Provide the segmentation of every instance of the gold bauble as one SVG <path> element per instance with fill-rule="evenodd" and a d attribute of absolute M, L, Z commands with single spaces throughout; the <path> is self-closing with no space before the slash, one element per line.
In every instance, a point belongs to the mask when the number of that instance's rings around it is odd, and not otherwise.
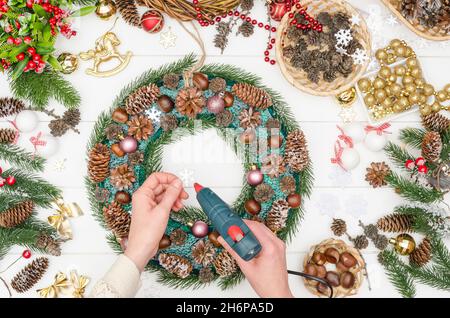
<path fill-rule="evenodd" d="M 356 91 L 355 87 L 351 87 L 351 88 L 344 91 L 335 96 L 336 99 L 341 106 L 349 106 L 353 104 L 356 101 L 357 97 Z"/>
<path fill-rule="evenodd" d="M 395 74 L 391 74 L 388 79 L 391 83 L 393 83 L 397 81 L 397 76 Z"/>
<path fill-rule="evenodd" d="M 448 97 L 447 98 L 447 94 L 446 91 L 442 90 L 436 93 L 438 94 L 436 96 L 439 101 L 442 102 L 446 101 Z"/>
<path fill-rule="evenodd" d="M 400 47 L 396 47 L 395 50 L 396 55 L 400 57 L 404 57 L 406 52 L 406 50 L 404 46 L 398 46 Z"/>
<path fill-rule="evenodd" d="M 375 56 L 378 60 L 383 61 L 386 59 L 387 59 L 388 55 L 385 50 L 381 49 L 380 49 L 376 51 Z"/>
<path fill-rule="evenodd" d="M 412 67 L 410 68 L 410 72 L 411 76 L 413 76 L 415 78 L 420 78 L 422 77 L 422 73 L 420 68 L 416 66 L 417 67 Z"/>
<path fill-rule="evenodd" d="M 405 85 L 414 83 L 415 79 L 411 76 L 409 75 L 405 75 L 402 80 L 402 83 Z"/>
<path fill-rule="evenodd" d="M 367 106 L 371 107 L 372 106 L 376 104 L 376 100 L 374 96 L 371 94 L 367 94 L 364 98 L 364 100 Z"/>
<path fill-rule="evenodd" d="M 412 48 L 408 46 L 405 46 L 405 55 L 403 56 L 407 57 L 411 57 L 409 56 L 413 55 L 414 52 Z"/>
<path fill-rule="evenodd" d="M 382 66 L 379 71 L 379 76 L 383 77 L 384 78 L 388 78 L 391 74 L 391 69 L 387 66 Z"/>
<path fill-rule="evenodd" d="M 361 91 L 365 93 L 369 91 L 371 87 L 371 81 L 368 79 L 367 78 L 363 78 L 358 81 L 358 86 Z"/>
<path fill-rule="evenodd" d="M 391 97 L 385 97 L 387 98 L 383 100 L 381 104 L 386 108 L 390 108 L 394 103 L 394 99 Z"/>
<path fill-rule="evenodd" d="M 61 66 L 61 73 L 66 74 L 70 74 L 77 70 L 78 66 L 78 58 L 76 55 L 66 52 L 64 52 L 59 55 L 57 59 Z"/>
<path fill-rule="evenodd" d="M 394 245 L 395 250 L 401 255 L 407 255 L 411 254 L 414 250 L 416 246 L 416 244 L 414 238 L 408 234 L 401 234 L 394 238 L 390 238 L 389 242 Z"/>
<path fill-rule="evenodd" d="M 426 84 L 424 79 L 422 78 L 417 78 L 414 83 L 415 83 L 416 86 L 422 88 L 426 85 L 424 84 Z"/>
<path fill-rule="evenodd" d="M 416 58 L 412 57 L 413 58 L 408 58 L 406 62 L 407 66 L 410 68 L 417 67 L 418 65 L 418 60 Z"/>
<path fill-rule="evenodd" d="M 386 86 L 386 82 L 382 78 L 378 77 L 373 81 L 373 87 L 376 89 L 380 89 L 385 87 Z"/>
<path fill-rule="evenodd" d="M 435 101 L 431 106 L 431 111 L 435 113 L 440 111 L 441 109 L 441 104 L 439 102 Z"/>
<path fill-rule="evenodd" d="M 395 70 L 395 74 L 398 76 L 404 76 L 406 73 L 406 68 L 404 66 L 400 65 L 399 65 L 397 66 L 396 66 L 394 70 Z"/>
<path fill-rule="evenodd" d="M 420 110 L 420 111 L 423 116 L 427 116 L 427 115 L 431 114 L 432 110 L 431 106 L 429 105 L 424 105 Z"/>
<path fill-rule="evenodd" d="M 384 88 L 388 96 L 394 95 L 392 93 L 391 87 L 392 86 L 388 85 Z"/>
<path fill-rule="evenodd" d="M 444 87 L 444 91 L 446 91 L 447 95 L 450 96 L 450 84 L 448 84 Z"/>
<path fill-rule="evenodd" d="M 404 87 L 405 91 L 409 94 L 411 94 L 415 92 L 416 90 L 416 86 L 414 84 L 410 83 L 408 85 L 407 83 Z"/>
<path fill-rule="evenodd" d="M 378 102 L 382 102 L 387 96 L 386 91 L 383 89 L 376 89 L 374 93 L 374 95 L 376 99 Z"/>
<path fill-rule="evenodd" d="M 409 99 L 410 104 L 415 105 L 419 103 L 420 99 L 420 94 L 416 92 L 414 92 L 410 94 Z"/>
<path fill-rule="evenodd" d="M 425 95 L 426 96 L 430 96 L 434 94 L 434 87 L 430 84 L 425 84 L 423 87 L 423 91 Z"/>
<path fill-rule="evenodd" d="M 388 64 L 391 64 L 396 62 L 397 57 L 396 55 L 392 53 L 388 53 L 388 56 L 386 60 Z"/>
<path fill-rule="evenodd" d="M 97 3 L 95 12 L 98 17 L 104 20 L 108 20 L 113 16 L 115 15 L 117 11 L 117 7 L 114 1 L 110 0 L 101 0 Z"/>
<path fill-rule="evenodd" d="M 400 97 L 397 102 L 400 106 L 404 109 L 408 108 L 410 105 L 408 98 L 403 96 L 404 97 Z"/>
<path fill-rule="evenodd" d="M 396 39 L 392 39 L 394 40 L 391 40 L 389 45 L 393 48 L 403 47 L 403 45 L 401 41 L 402 40 Z"/>
<path fill-rule="evenodd" d="M 391 83 L 390 88 L 391 94 L 395 96 L 399 96 L 402 90 L 402 88 L 400 84 L 396 83 L 392 84 Z"/>
<path fill-rule="evenodd" d="M 421 105 L 426 103 L 427 99 L 425 95 L 421 94 L 419 94 L 419 104 Z"/>
<path fill-rule="evenodd" d="M 404 109 L 402 106 L 397 103 L 395 104 L 394 104 L 393 108 L 394 112 L 398 113 L 403 111 Z"/>

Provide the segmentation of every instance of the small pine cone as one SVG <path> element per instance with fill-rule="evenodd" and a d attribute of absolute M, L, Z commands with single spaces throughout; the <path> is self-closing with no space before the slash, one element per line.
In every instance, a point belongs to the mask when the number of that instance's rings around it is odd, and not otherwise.
<path fill-rule="evenodd" d="M 432 114 L 424 116 L 422 116 L 422 124 L 429 130 L 439 132 L 443 132 L 450 128 L 450 119 L 443 115 L 438 113 L 432 113 Z"/>
<path fill-rule="evenodd" d="M 214 78 L 210 81 L 209 88 L 212 92 L 217 93 L 219 93 L 225 91 L 227 84 L 225 79 L 219 77 L 215 77 L 217 78 Z"/>
<path fill-rule="evenodd" d="M 132 168 L 127 164 L 123 164 L 111 170 L 111 173 L 110 182 L 116 189 L 120 191 L 131 188 L 132 184 L 136 181 L 136 177 Z"/>
<path fill-rule="evenodd" d="M 54 137 L 58 137 L 62 136 L 69 130 L 69 126 L 67 124 L 64 120 L 65 119 L 53 119 L 55 120 L 51 120 L 49 124 L 50 132 Z"/>
<path fill-rule="evenodd" d="M 272 198 L 275 193 L 271 186 L 265 183 L 263 183 L 256 186 L 256 187 L 253 195 L 255 200 L 261 203 L 268 201 Z"/>
<path fill-rule="evenodd" d="M 202 111 L 206 104 L 206 99 L 203 95 L 202 91 L 195 87 L 184 88 L 184 89 L 180 90 L 176 98 L 176 107 L 179 112 L 184 115 L 191 118 L 195 118 L 197 114 Z"/>
<path fill-rule="evenodd" d="M 33 201 L 28 200 L 15 205 L 12 207 L 0 213 L 0 227 L 7 228 L 13 228 L 21 224 L 27 220 L 32 214 L 34 210 L 34 205 Z"/>
<path fill-rule="evenodd" d="M 130 94 L 125 103 L 125 108 L 128 114 L 132 115 L 136 115 L 148 108 L 156 101 L 160 94 L 159 88 L 155 84 L 151 84 L 146 86 L 141 87 L 131 94 Z"/>
<path fill-rule="evenodd" d="M 133 137 L 139 141 L 142 140 L 146 140 L 153 134 L 154 130 L 154 128 L 151 120 L 145 116 L 143 115 L 137 115 L 130 118 L 132 119 L 127 122 L 128 127 L 129 125 L 128 131 L 128 135 Z"/>
<path fill-rule="evenodd" d="M 284 176 L 280 181 L 280 188 L 285 195 L 289 195 L 296 192 L 296 182 L 294 177 L 290 176 Z"/>
<path fill-rule="evenodd" d="M 123 238 L 128 237 L 131 222 L 131 218 L 130 214 L 125 211 L 122 207 L 120 203 L 114 201 L 103 208 L 103 213 L 105 222 L 107 226 L 114 234 L 118 238 Z"/>
<path fill-rule="evenodd" d="M 272 206 L 266 218 L 266 225 L 269 229 L 275 233 L 283 229 L 286 225 L 287 220 L 290 207 L 287 201 L 282 199 L 274 201 Z"/>
<path fill-rule="evenodd" d="M 230 110 L 224 110 L 216 115 L 216 124 L 221 127 L 228 127 L 233 121 L 234 117 Z"/>
<path fill-rule="evenodd" d="M 214 279 L 214 274 L 210 267 L 206 268 L 204 268 L 200 269 L 199 274 L 199 280 L 203 283 L 209 283 L 213 281 Z"/>
<path fill-rule="evenodd" d="M 262 173 L 267 175 L 272 178 L 276 178 L 280 176 L 281 174 L 285 172 L 285 166 L 283 158 L 279 154 L 273 153 L 269 155 L 262 159 L 261 164 L 261 171 Z"/>
<path fill-rule="evenodd" d="M 60 256 L 61 254 L 61 250 L 60 241 L 56 240 L 51 236 L 45 233 L 41 233 L 43 234 L 39 235 L 36 241 L 36 247 L 42 249 L 47 253 L 54 256 Z"/>
<path fill-rule="evenodd" d="M 365 180 L 368 181 L 370 185 L 374 188 L 381 187 L 388 184 L 385 180 L 386 176 L 390 174 L 390 169 L 386 163 L 384 162 L 376 163 L 372 162 L 370 166 L 371 167 L 366 168 L 367 174 L 366 172 Z"/>
<path fill-rule="evenodd" d="M 39 257 L 34 260 L 24 268 L 12 279 L 11 284 L 12 288 L 19 293 L 23 293 L 27 291 L 33 287 L 44 275 L 48 268 L 49 262 L 48 258 L 43 257 Z"/>
<path fill-rule="evenodd" d="M 136 152 L 128 154 L 128 159 L 130 166 L 135 166 L 141 164 L 144 160 L 144 155 L 142 152 L 138 151 L 136 151 Z"/>
<path fill-rule="evenodd" d="M 254 0 L 241 0 L 240 5 L 242 11 L 250 11 L 254 6 Z"/>
<path fill-rule="evenodd" d="M 0 98 L 0 118 L 11 116 L 19 113 L 23 110 L 25 109 L 25 105 L 21 100 L 14 98 L 7 97 L 3 98 Z"/>
<path fill-rule="evenodd" d="M 110 173 L 109 166 L 110 156 L 110 152 L 107 146 L 100 143 L 94 146 L 90 152 L 89 157 L 88 168 L 88 172 L 90 180 L 97 183 L 104 181 L 108 177 Z"/>
<path fill-rule="evenodd" d="M 373 240 L 373 242 L 376 248 L 380 250 L 382 250 L 386 249 L 389 244 L 389 242 L 388 238 L 384 235 L 378 234 Z"/>
<path fill-rule="evenodd" d="M 214 261 L 216 254 L 216 250 L 213 244 L 208 240 L 199 240 L 192 248 L 192 257 L 196 263 L 205 267 L 209 266 Z"/>
<path fill-rule="evenodd" d="M 431 242 L 429 238 L 425 238 L 414 250 L 409 256 L 410 262 L 410 263 L 414 264 L 418 266 L 423 266 L 427 264 L 431 259 L 432 255 L 432 247 Z"/>
<path fill-rule="evenodd" d="M 170 234 L 170 241 L 171 241 L 173 245 L 181 246 L 182 245 L 186 242 L 187 237 L 187 233 L 180 228 L 173 230 Z"/>
<path fill-rule="evenodd" d="M 422 141 L 422 155 L 427 161 L 434 162 L 438 161 L 440 159 L 440 155 L 442 151 L 443 145 L 441 138 L 440 133 L 432 131 L 425 133 L 423 140 Z"/>
<path fill-rule="evenodd" d="M 408 19 L 411 20 L 415 18 L 417 13 L 417 0 L 401 0 L 400 5 L 400 11 L 403 16 Z"/>
<path fill-rule="evenodd" d="M 238 270 L 238 266 L 236 262 L 232 256 L 226 250 L 222 250 L 224 251 L 220 252 L 214 261 L 214 266 L 217 273 L 220 277 L 226 277 L 231 275 L 237 272 Z"/>
<path fill-rule="evenodd" d="M 271 97 L 266 91 L 256 87 L 250 84 L 244 83 L 238 83 L 232 86 L 232 90 L 236 97 L 240 99 L 249 106 L 258 108 L 263 110 L 268 108 L 272 106 L 273 102 Z"/>
<path fill-rule="evenodd" d="M 180 76 L 177 74 L 173 73 L 169 73 L 165 75 L 164 74 L 163 81 L 164 86 L 170 89 L 175 89 L 177 88 L 180 81 Z"/>
<path fill-rule="evenodd" d="M 412 232 L 413 219 L 410 215 L 398 214 L 392 214 L 381 218 L 377 221 L 377 225 L 378 229 L 384 232 L 392 232 L 396 233 L 401 232 Z"/>
<path fill-rule="evenodd" d="M 278 119 L 273 118 L 269 118 L 271 119 L 268 119 L 265 125 L 266 129 L 268 129 L 270 131 L 274 129 L 274 130 L 276 129 L 277 131 L 271 133 L 274 134 L 278 133 L 279 128 L 280 130 L 281 125 Z"/>
<path fill-rule="evenodd" d="M 215 47 L 220 49 L 222 53 L 228 44 L 228 37 L 231 31 L 230 24 L 225 22 L 218 22 L 216 26 L 216 30 L 217 32 L 214 38 L 214 43 Z"/>
<path fill-rule="evenodd" d="M 13 129 L 6 128 L 4 129 L 0 129 L 0 144 L 9 144 L 13 142 L 15 140 L 16 136 L 16 131 Z"/>
<path fill-rule="evenodd" d="M 167 132 L 167 131 L 171 131 L 177 128 L 178 126 L 178 121 L 175 115 L 171 114 L 169 114 L 161 116 L 160 120 L 160 124 L 163 130 Z"/>
<path fill-rule="evenodd" d="M 185 278 L 189 276 L 192 271 L 193 267 L 189 260 L 181 256 L 174 254 L 167 254 L 161 253 L 158 258 L 160 265 L 169 272 L 181 278 Z"/>
<path fill-rule="evenodd" d="M 135 0 L 118 0 L 120 1 L 116 1 L 117 8 L 123 19 L 129 24 L 136 27 L 141 28 L 141 18 L 137 8 Z"/>
<path fill-rule="evenodd" d="M 288 166 L 295 172 L 299 172 L 305 169 L 309 162 L 309 156 L 306 139 L 302 131 L 300 130 L 296 130 L 289 133 L 286 139 L 285 156 L 285 160 Z"/>
<path fill-rule="evenodd" d="M 366 236 L 364 235 L 360 235 L 356 237 L 352 240 L 352 241 L 355 247 L 356 248 L 360 250 L 364 249 L 368 247 L 369 242 Z"/>
<path fill-rule="evenodd" d="M 107 138 L 111 141 L 113 141 L 118 140 L 120 136 L 123 136 L 124 134 L 123 128 L 119 125 L 115 124 L 110 124 L 105 130 L 105 134 Z"/>
<path fill-rule="evenodd" d="M 254 110 L 251 106 L 251 108 L 242 110 L 239 115 L 240 127 L 247 129 L 251 128 L 253 129 L 261 125 L 261 117 L 260 112 L 254 111 Z"/>
<path fill-rule="evenodd" d="M 254 33 L 254 27 L 255 27 L 252 23 L 245 21 L 239 26 L 238 31 L 238 33 L 242 34 L 245 37 L 249 37 L 253 35 Z"/>
<path fill-rule="evenodd" d="M 360 225 L 363 227 L 364 233 L 367 237 L 373 240 L 374 239 L 379 235 L 378 233 L 378 229 L 376 225 L 372 224 L 370 224 L 366 226 L 362 225 L 362 222 L 360 222 Z"/>
<path fill-rule="evenodd" d="M 79 109 L 70 109 L 66 111 L 65 111 L 62 118 L 66 123 L 68 125 L 72 127 L 76 127 L 80 122 L 81 118 L 81 114 Z"/>
<path fill-rule="evenodd" d="M 341 219 L 333 219 L 333 221 L 331 225 L 331 229 L 335 236 L 341 236 L 346 233 L 347 229 L 347 226 L 345 221 Z"/>

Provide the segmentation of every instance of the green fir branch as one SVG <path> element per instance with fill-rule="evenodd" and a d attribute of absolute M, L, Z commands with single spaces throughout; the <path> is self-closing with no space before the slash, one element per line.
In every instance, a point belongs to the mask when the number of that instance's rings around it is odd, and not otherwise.
<path fill-rule="evenodd" d="M 190 275 L 185 278 L 181 278 L 163 269 L 159 269 L 157 281 L 158 282 L 175 289 L 179 289 L 179 288 L 183 289 L 190 288 L 195 290 L 200 288 L 204 286 L 204 285 L 199 279 L 198 275 Z"/>
<path fill-rule="evenodd" d="M 450 272 L 447 270 L 443 271 L 438 267 L 433 265 L 420 267 L 416 266 L 410 266 L 406 266 L 408 274 L 419 282 L 437 289 L 445 290 L 446 291 L 450 291 Z"/>
<path fill-rule="evenodd" d="M 223 290 L 229 289 L 237 285 L 245 279 L 245 277 L 243 273 L 239 270 L 231 275 L 220 279 L 218 283 L 218 284 L 221 288 Z"/>
<path fill-rule="evenodd" d="M 34 154 L 30 153 L 15 145 L 10 145 L 0 144 L 0 160 L 6 161 L 10 164 L 23 169 L 36 172 L 42 172 L 44 169 L 45 159 L 39 156 L 35 156 Z"/>
<path fill-rule="evenodd" d="M 445 272 L 450 275 L 450 252 L 447 247 L 445 243 L 442 239 L 435 236 L 431 236 L 430 238 L 432 247 L 432 258 L 433 262 L 438 269 Z"/>
<path fill-rule="evenodd" d="M 23 202 L 23 198 L 22 197 L 4 193 L 0 193 L 0 211 L 5 211 L 5 210 L 22 202 Z"/>
<path fill-rule="evenodd" d="M 381 259 L 381 262 L 385 269 L 386 273 L 388 277 L 391 282 L 402 296 L 406 298 L 411 298 L 415 297 L 416 291 L 413 280 L 410 276 L 405 269 L 405 265 L 399 258 L 392 250 L 385 250 L 380 252 L 379 259 Z"/>
<path fill-rule="evenodd" d="M 401 168 L 406 171 L 408 171 L 405 165 L 406 161 L 415 158 L 408 151 L 394 143 L 390 142 L 389 142 L 384 149 L 391 161 L 395 163 L 397 167 Z"/>
<path fill-rule="evenodd" d="M 423 129 L 413 128 L 407 128 L 402 130 L 401 130 L 400 134 L 399 139 L 405 143 L 405 144 L 417 149 L 421 149 L 422 141 L 427 130 Z"/>

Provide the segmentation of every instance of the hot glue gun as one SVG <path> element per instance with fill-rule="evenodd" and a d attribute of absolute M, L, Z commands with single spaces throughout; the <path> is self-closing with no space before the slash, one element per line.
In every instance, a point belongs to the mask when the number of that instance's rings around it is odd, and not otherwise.
<path fill-rule="evenodd" d="M 205 188 L 197 183 L 195 183 L 194 187 L 197 193 L 197 198 L 203 210 L 211 221 L 214 227 L 235 252 L 244 260 L 248 261 L 258 255 L 262 248 L 258 240 L 241 218 L 231 210 L 229 206 L 216 194 L 210 188 Z"/>

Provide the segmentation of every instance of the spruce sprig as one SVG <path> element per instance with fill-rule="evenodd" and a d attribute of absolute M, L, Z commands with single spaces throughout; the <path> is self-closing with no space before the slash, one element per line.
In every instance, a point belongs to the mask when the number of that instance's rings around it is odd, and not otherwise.
<path fill-rule="evenodd" d="M 406 179 L 395 173 L 391 171 L 389 175 L 387 175 L 385 179 L 388 184 L 395 189 L 397 189 L 402 197 L 411 201 L 426 203 L 433 203 L 443 199 L 443 193 L 433 188 L 433 189 L 426 188 L 412 181 Z"/>
<path fill-rule="evenodd" d="M 405 265 L 399 258 L 392 250 L 385 250 L 380 253 L 379 258 L 386 271 L 389 278 L 392 283 L 403 297 L 409 298 L 413 298 L 416 294 L 416 290 L 413 279 L 410 276 L 405 270 Z"/>
<path fill-rule="evenodd" d="M 0 144 L 0 160 L 6 161 L 10 164 L 23 169 L 36 172 L 42 172 L 44 168 L 45 160 L 41 157 L 28 152 L 19 147 L 15 145 L 10 145 Z"/>

